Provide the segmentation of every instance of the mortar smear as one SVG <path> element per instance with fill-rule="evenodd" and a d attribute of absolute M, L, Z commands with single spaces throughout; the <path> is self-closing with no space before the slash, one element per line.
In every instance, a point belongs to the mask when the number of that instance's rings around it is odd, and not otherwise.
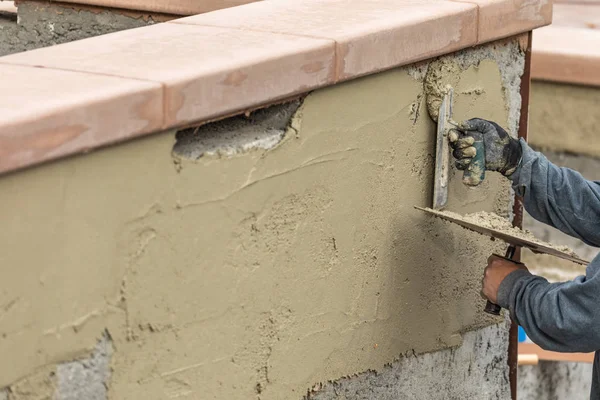
<path fill-rule="evenodd" d="M 529 241 L 541 246 L 546 246 L 566 254 L 572 257 L 580 258 L 572 249 L 567 246 L 554 245 L 541 240 L 535 237 L 530 231 L 521 229 L 513 226 L 509 220 L 503 217 L 491 212 L 482 211 L 465 215 L 463 216 L 459 214 L 447 211 L 443 212 L 451 217 L 482 226 L 489 229 L 493 229 L 518 238 Z"/>

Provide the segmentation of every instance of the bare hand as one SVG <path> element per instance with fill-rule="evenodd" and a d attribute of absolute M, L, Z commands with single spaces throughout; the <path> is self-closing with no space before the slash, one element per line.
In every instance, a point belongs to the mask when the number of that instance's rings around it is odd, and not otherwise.
<path fill-rule="evenodd" d="M 497 304 L 497 296 L 500 285 L 505 278 L 512 272 L 519 269 L 523 269 L 527 270 L 526 265 L 509 260 L 493 255 L 488 258 L 488 265 L 485 270 L 482 282 L 482 295 L 495 304 Z"/>

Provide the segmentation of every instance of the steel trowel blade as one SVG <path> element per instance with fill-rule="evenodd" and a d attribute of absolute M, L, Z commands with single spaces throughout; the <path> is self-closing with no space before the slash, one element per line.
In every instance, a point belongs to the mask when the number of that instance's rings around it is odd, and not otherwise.
<path fill-rule="evenodd" d="M 420 210 L 428 213 L 443 219 L 457 224 L 465 228 L 479 233 L 485 235 L 502 240 L 507 243 L 515 246 L 526 247 L 536 253 L 547 254 L 579 264 L 585 265 L 590 262 L 555 248 L 551 244 L 544 245 L 540 239 L 535 242 L 500 230 L 489 228 L 473 222 L 458 218 L 446 212 L 442 211 L 419 207 L 414 207 Z"/>

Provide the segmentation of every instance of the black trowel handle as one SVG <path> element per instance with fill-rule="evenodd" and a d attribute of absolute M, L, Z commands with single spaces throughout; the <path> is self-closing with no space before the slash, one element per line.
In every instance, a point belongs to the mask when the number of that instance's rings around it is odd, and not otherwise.
<path fill-rule="evenodd" d="M 488 300 L 485 307 L 484 311 L 489 314 L 494 315 L 500 315 L 501 307 L 498 305 L 493 303 Z M 516 246 L 510 245 L 507 250 L 506 253 L 505 258 L 513 260 L 512 259 L 516 250 Z"/>

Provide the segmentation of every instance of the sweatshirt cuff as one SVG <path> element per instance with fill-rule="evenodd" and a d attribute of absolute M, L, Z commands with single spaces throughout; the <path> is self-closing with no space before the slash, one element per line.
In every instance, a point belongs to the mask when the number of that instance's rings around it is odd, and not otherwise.
<path fill-rule="evenodd" d="M 501 283 L 498 290 L 497 297 L 497 304 L 505 309 L 509 309 L 510 299 L 510 295 L 513 288 L 517 282 L 522 278 L 532 276 L 532 275 L 528 270 L 522 269 L 518 269 L 509 274 L 505 278 Z"/>
<path fill-rule="evenodd" d="M 536 159 L 538 159 L 541 155 L 530 148 L 525 140 L 521 138 L 520 143 L 522 150 L 522 154 L 521 159 L 515 171 L 508 177 L 512 182 L 512 188 L 516 191 L 517 195 L 523 197 L 525 194 L 528 185 L 531 180 L 532 169 L 532 165 Z"/>

